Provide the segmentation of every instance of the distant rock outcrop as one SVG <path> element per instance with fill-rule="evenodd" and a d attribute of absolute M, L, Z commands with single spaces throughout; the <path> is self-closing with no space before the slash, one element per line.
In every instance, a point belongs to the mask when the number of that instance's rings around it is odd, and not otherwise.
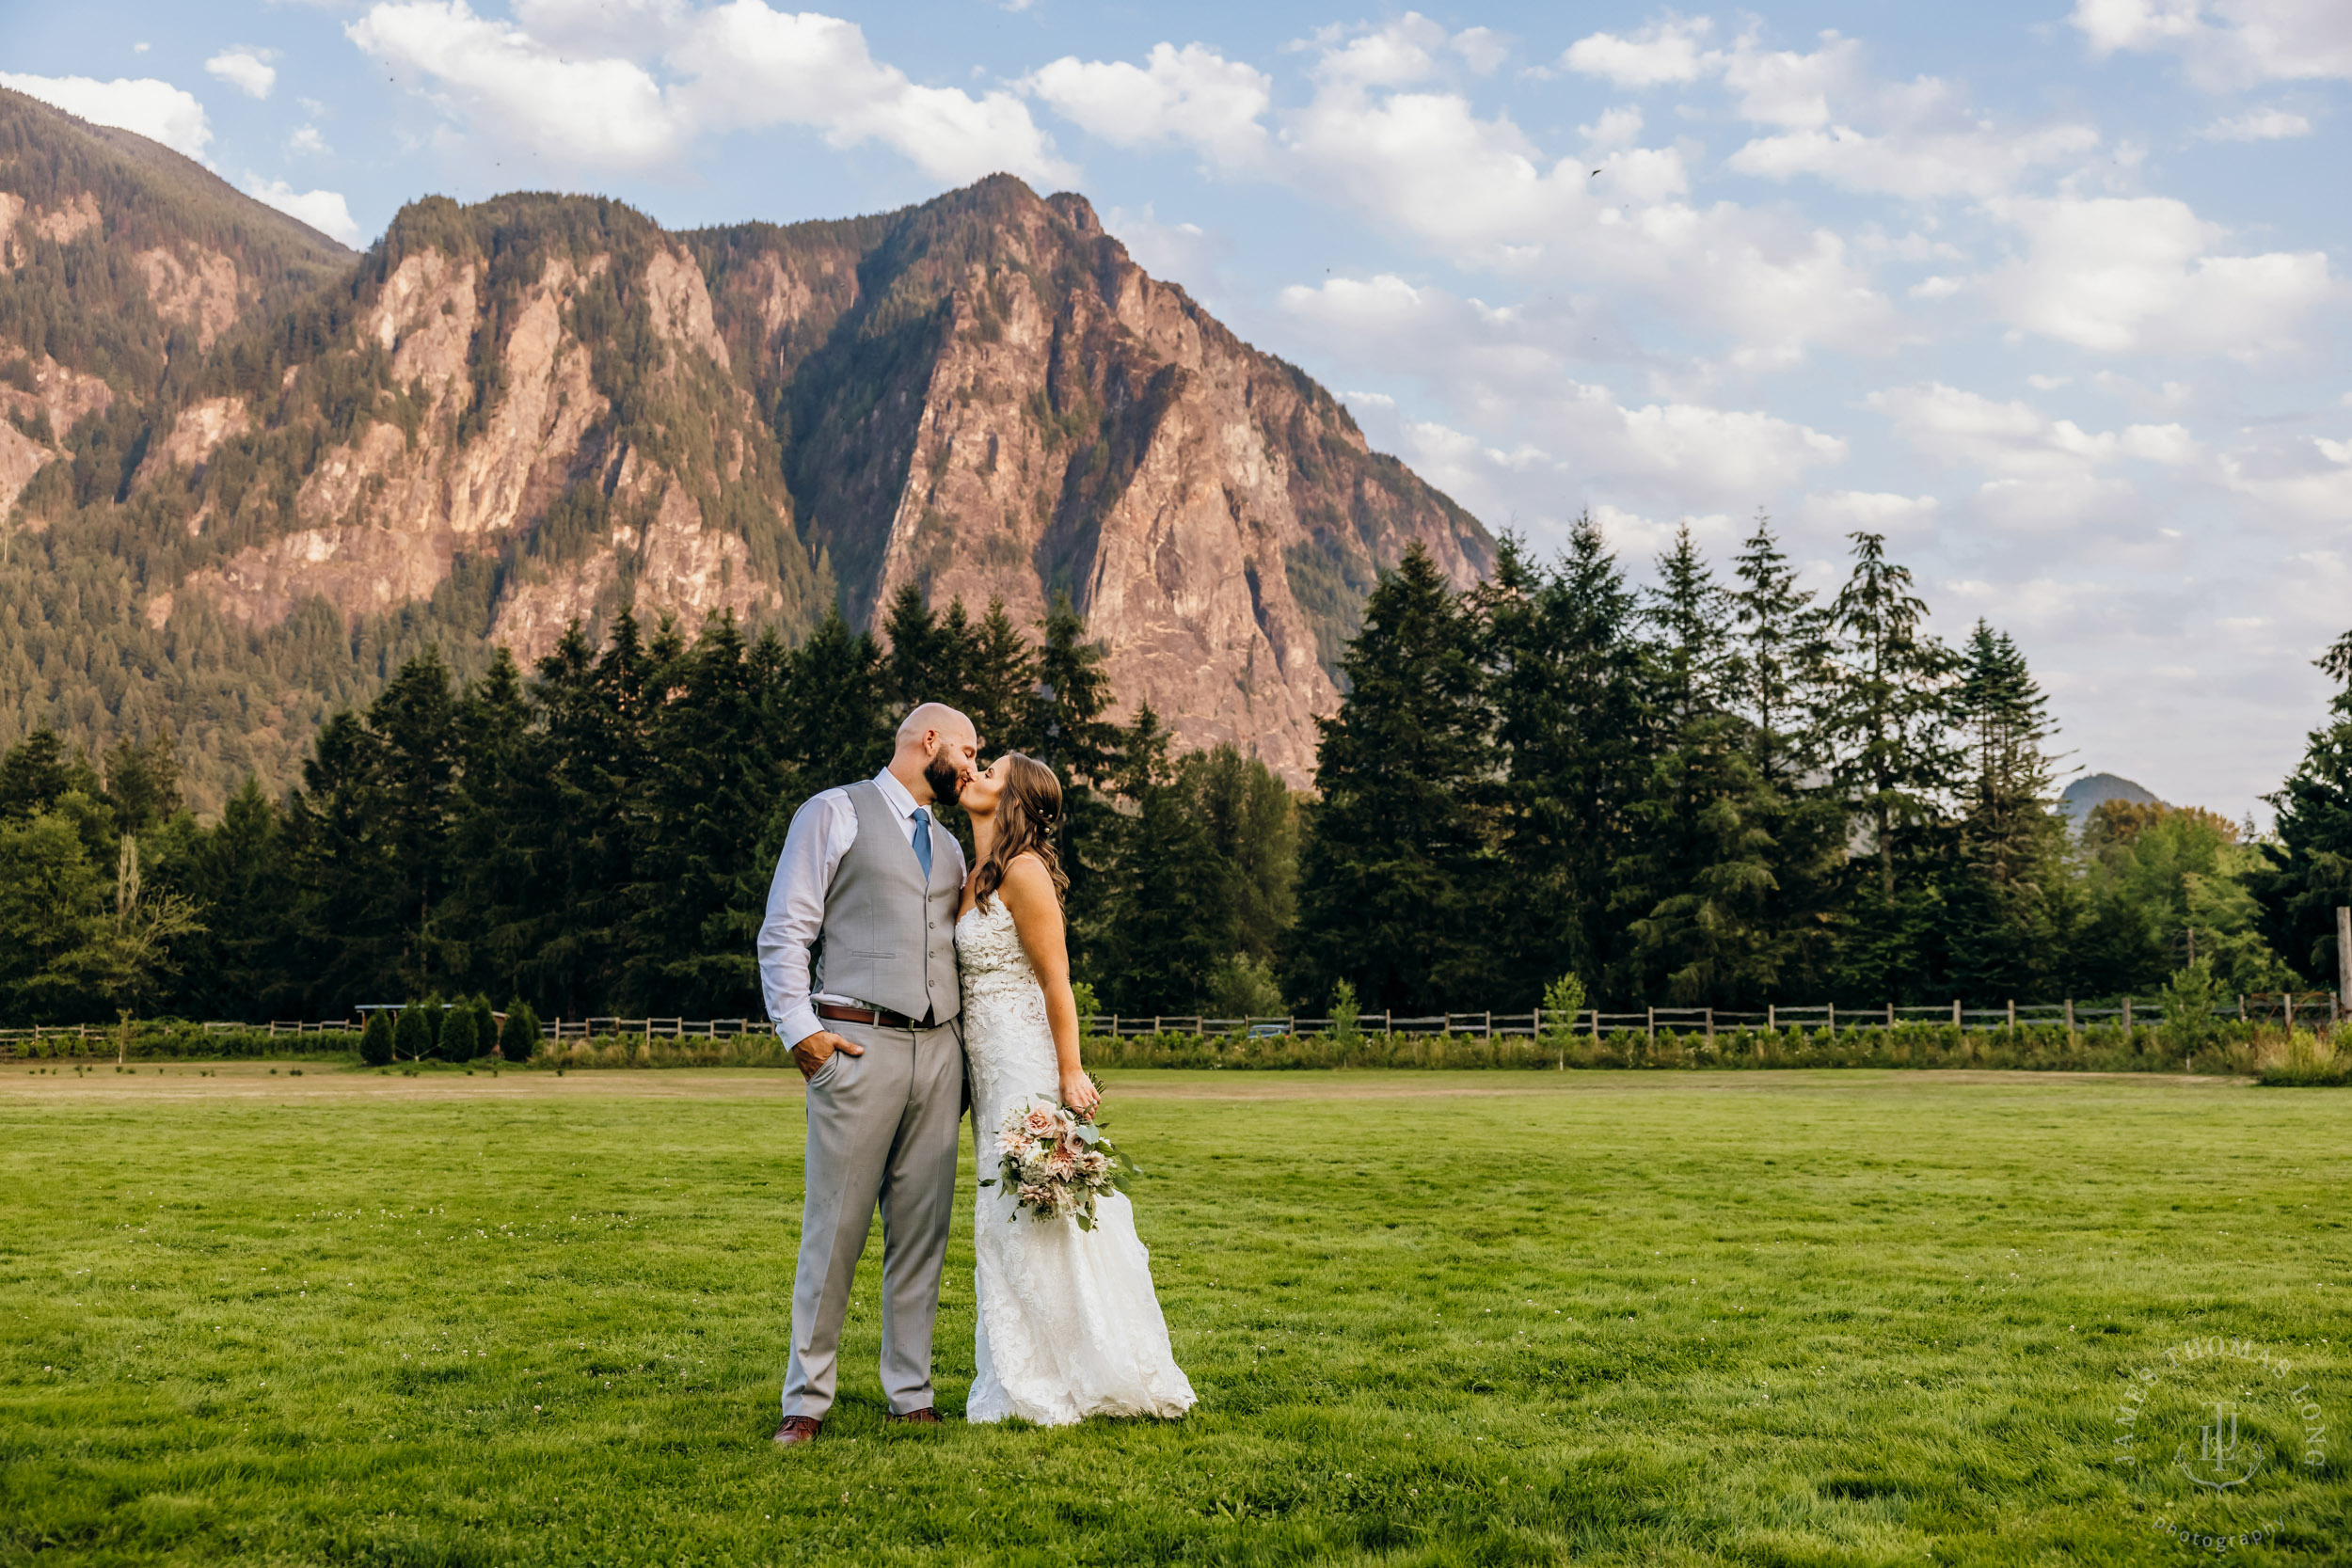
<path fill-rule="evenodd" d="M 2103 771 L 2072 781 L 2062 791 L 2059 798 L 2059 812 L 2067 818 L 2071 829 L 2078 832 L 2096 806 L 2109 800 L 2122 800 L 2135 804 L 2155 805 L 2164 803 L 2138 784 Z"/>

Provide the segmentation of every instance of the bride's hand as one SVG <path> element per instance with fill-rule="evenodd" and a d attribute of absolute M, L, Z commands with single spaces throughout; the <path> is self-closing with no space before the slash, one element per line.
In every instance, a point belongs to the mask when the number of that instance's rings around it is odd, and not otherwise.
<path fill-rule="evenodd" d="M 1090 1115 L 1100 1102 L 1101 1096 L 1089 1075 L 1083 1069 L 1063 1074 L 1061 1081 L 1061 1099 L 1065 1106 L 1083 1115 Z"/>

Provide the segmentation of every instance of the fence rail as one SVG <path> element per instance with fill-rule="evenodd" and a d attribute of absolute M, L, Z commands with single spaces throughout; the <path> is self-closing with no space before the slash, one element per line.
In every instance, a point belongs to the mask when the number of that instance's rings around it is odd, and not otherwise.
<path fill-rule="evenodd" d="M 1833 1034 L 1890 1029 L 1903 1023 L 1946 1023 L 1963 1030 L 1989 1031 L 2061 1023 L 2071 1032 L 2095 1022 L 2114 1022 L 2126 1028 L 2167 1022 L 2161 1004 L 2122 997 L 2112 1006 L 2060 1002 L 1971 1008 L 1957 999 L 1947 1005 L 1771 1005 L 1759 1011 L 1682 1006 L 1645 1006 L 1637 1010 L 1581 1009 L 1566 1023 L 1543 1012 L 1359 1013 L 1352 1023 L 1359 1034 L 1386 1036 L 1445 1035 L 1489 1038 L 1638 1031 L 1654 1040 L 1660 1029 L 1713 1036 L 1718 1029 L 1826 1030 Z M 1245 1017 L 1098 1014 L 1087 1021 L 1089 1032 L 1116 1037 L 1327 1035 L 1337 1032 L 1338 1021 L 1328 1016 L 1259 1015 Z M 557 1042 L 600 1038 L 719 1039 L 768 1033 L 767 1022 L 748 1019 L 625 1018 L 599 1015 L 543 1021 L 543 1037 Z M 2343 1008 L 2335 992 L 2249 993 L 2213 1010 L 2212 1018 L 2289 1024 L 2336 1024 Z M 12 1059 L 23 1044 L 68 1039 L 102 1047 L 116 1037 L 119 1025 L 86 1023 L 0 1028 L 0 1060 Z M 204 1022 L 189 1025 L 209 1034 L 246 1032 L 275 1037 L 360 1031 L 361 1020 L 335 1021 Z"/>

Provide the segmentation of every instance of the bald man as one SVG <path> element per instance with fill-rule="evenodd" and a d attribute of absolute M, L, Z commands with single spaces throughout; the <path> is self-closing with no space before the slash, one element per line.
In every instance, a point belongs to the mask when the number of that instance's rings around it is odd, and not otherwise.
<path fill-rule="evenodd" d="M 950 1223 L 965 1069 L 958 1022 L 961 1002 L 953 933 L 966 866 L 956 838 L 933 820 L 932 806 L 956 799 L 977 769 L 977 736 L 968 717 L 941 704 L 922 704 L 899 724 L 893 760 L 872 779 L 821 792 L 800 806 L 787 831 L 757 943 L 768 1012 L 806 1081 L 805 1199 L 792 1301 L 792 1339 L 775 1442 L 787 1448 L 815 1441 L 835 1394 L 837 1347 L 857 1261 L 878 1206 L 885 1233 L 881 1379 L 893 1419 L 935 1424 L 930 1346 Z"/>

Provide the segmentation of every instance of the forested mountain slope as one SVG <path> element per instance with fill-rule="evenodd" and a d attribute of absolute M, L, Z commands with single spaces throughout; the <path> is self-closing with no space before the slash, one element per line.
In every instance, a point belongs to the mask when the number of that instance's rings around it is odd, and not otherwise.
<path fill-rule="evenodd" d="M 377 245 L 357 258 L 153 144 L 0 92 L 0 746 L 46 724 L 86 748 L 174 734 L 190 802 L 209 810 L 251 771 L 273 792 L 292 782 L 324 715 L 369 700 L 405 658 L 432 642 L 466 675 L 505 644 L 528 669 L 577 620 L 595 637 L 624 609 L 692 630 L 716 613 L 804 636 L 837 607 L 858 626 L 910 583 L 941 604 L 1001 599 L 1025 629 L 1066 591 L 1103 642 L 1120 700 L 1153 704 L 1185 745 L 1236 738 L 1298 783 L 1312 768 L 1313 715 L 1336 702 L 1331 670 L 1376 573 L 1418 539 L 1459 586 L 1491 567 L 1494 545 L 1476 520 L 1364 442 L 1343 408 L 1301 372 L 1243 345 L 1182 293 L 1141 273 L 1075 195 L 1042 198 L 1005 176 L 882 216 L 670 234 L 629 208 L 596 198 L 518 194 L 468 208 L 433 197 L 405 208 Z"/>

